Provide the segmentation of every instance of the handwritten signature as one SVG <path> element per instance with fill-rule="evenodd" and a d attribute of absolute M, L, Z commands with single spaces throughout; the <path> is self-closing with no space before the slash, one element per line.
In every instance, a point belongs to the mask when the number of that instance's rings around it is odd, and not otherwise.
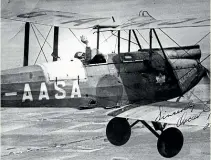
<path fill-rule="evenodd" d="M 190 103 L 188 103 L 184 108 L 180 109 L 169 114 L 163 114 L 168 111 L 162 111 L 162 106 L 159 106 L 159 113 L 157 117 L 156 116 L 155 121 L 159 121 L 163 119 L 163 120 L 169 117 L 171 117 L 180 113 L 183 113 L 181 117 L 178 120 L 176 124 L 177 128 L 178 127 L 182 125 L 185 125 L 187 123 L 197 119 L 201 116 L 201 114 L 206 112 L 210 112 L 210 107 L 206 105 L 205 106 L 202 111 L 198 113 L 191 116 L 187 116 L 187 113 L 184 111 L 188 111 L 186 110 L 191 109 L 191 112 L 193 112 L 194 108 L 194 104 Z M 210 123 L 208 122 L 203 129 L 205 130 L 206 129 L 210 126 Z M 210 117 L 210 113 L 207 118 L 208 121 Z"/>

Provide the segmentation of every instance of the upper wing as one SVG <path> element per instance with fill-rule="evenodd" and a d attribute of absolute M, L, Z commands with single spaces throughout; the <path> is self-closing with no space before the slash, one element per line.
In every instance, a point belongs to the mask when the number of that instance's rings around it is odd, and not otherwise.
<path fill-rule="evenodd" d="M 57 26 L 67 28 L 76 29 L 80 29 L 91 28 L 96 25 L 101 24 L 109 19 L 108 17 L 94 17 L 86 15 L 75 13 L 58 11 L 48 10 L 36 8 L 31 11 L 28 10 L 28 13 L 26 10 L 28 9 L 22 9 L 26 11 L 27 12 L 19 11 L 19 13 L 15 12 L 12 11 L 14 10 L 8 9 L 2 9 L 1 14 L 1 18 L 6 19 L 12 20 L 25 22 L 29 22 L 51 26 Z"/>
<path fill-rule="evenodd" d="M 175 124 L 176 124 L 178 128 L 179 126 L 184 125 L 191 125 L 206 126 L 209 122 L 210 108 L 210 104 L 199 104 L 180 102 L 176 102 L 162 101 L 164 102 L 160 102 L 147 105 L 140 106 L 136 105 L 129 105 L 111 112 L 108 115 L 110 116 L 126 118 L 137 120 L 153 121 L 157 121 L 162 123 Z"/>
<path fill-rule="evenodd" d="M 96 17 L 75 13 L 58 11 L 48 10 L 36 8 L 31 11 L 28 10 L 28 12 L 24 9 L 20 10 L 19 13 L 15 12 L 11 9 L 6 8 L 1 10 L 1 18 L 19 21 L 28 22 L 52 26 L 57 26 L 67 28 L 75 29 L 79 29 L 92 28 L 97 25 L 111 25 L 111 23 L 107 21 L 111 18 L 105 17 Z M 139 29 L 162 28 L 171 28 L 192 27 L 196 27 L 209 26 L 210 24 L 210 18 L 208 17 L 199 18 L 195 17 L 179 19 L 168 19 L 158 20 L 152 17 L 148 14 L 142 14 L 141 16 L 135 17 L 132 18 L 127 21 L 118 27 L 117 26 L 116 30 L 129 29 Z M 27 12 L 23 12 L 23 10 L 25 11 Z"/>
<path fill-rule="evenodd" d="M 189 17 L 185 18 L 169 19 L 161 19 L 163 20 L 156 19 L 150 15 L 149 14 L 147 11 L 143 11 L 142 14 L 137 17 L 134 17 L 130 19 L 125 23 L 116 28 L 117 30 L 128 29 L 139 29 L 162 28 L 174 28 L 191 27 L 197 27 L 210 26 L 210 17 Z M 145 13 L 147 14 L 144 14 Z"/>
<path fill-rule="evenodd" d="M 1 11 L 1 18 L 6 19 L 14 20 L 16 21 L 31 22 L 33 23 L 46 25 L 53 26 L 57 26 L 67 28 L 75 29 L 79 29 L 92 28 L 97 25 L 115 25 L 109 21 L 108 22 L 109 18 L 111 21 L 111 18 L 107 17 L 96 17 L 75 13 L 58 11 L 48 10 L 37 8 L 33 9 L 32 11 L 28 9 L 22 9 L 17 12 L 12 9 L 4 8 Z M 175 19 L 166 19 L 158 20 L 152 17 L 148 14 L 143 14 L 139 16 L 131 18 L 124 23 L 120 25 L 116 22 L 117 28 L 112 27 L 112 30 L 133 29 L 140 29 L 161 28 L 173 28 L 192 27 L 196 27 L 209 26 L 210 24 L 210 18 L 208 17 L 194 17 Z M 110 27 L 105 27 L 108 28 Z"/>

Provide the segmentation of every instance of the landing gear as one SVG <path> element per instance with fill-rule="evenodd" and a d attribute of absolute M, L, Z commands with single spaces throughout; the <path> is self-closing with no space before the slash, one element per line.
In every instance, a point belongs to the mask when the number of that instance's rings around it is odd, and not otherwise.
<path fill-rule="evenodd" d="M 157 145 L 158 152 L 164 157 L 166 158 L 170 158 L 175 156 L 179 153 L 182 148 L 184 139 L 183 140 L 183 135 L 179 129 L 173 127 L 165 129 L 166 125 L 167 124 L 161 125 L 161 123 L 159 122 L 153 122 L 154 129 L 148 124 L 144 121 L 142 120 L 138 120 L 132 124 L 130 125 L 127 120 L 128 119 L 115 117 L 108 124 L 106 130 L 106 135 L 110 143 L 114 145 L 120 146 L 125 144 L 129 139 L 131 134 L 131 128 L 139 122 L 143 122 L 141 123 L 146 127 L 158 138 Z M 161 134 L 160 135 L 154 130 L 160 130 Z"/>
<path fill-rule="evenodd" d="M 182 148 L 184 139 L 183 140 L 183 136 L 180 130 L 172 127 L 173 128 L 168 128 L 162 132 L 158 139 L 157 144 L 157 148 L 159 153 L 164 157 L 169 158 L 173 157 L 179 153 Z"/>
<path fill-rule="evenodd" d="M 112 143 L 114 145 L 120 146 L 125 144 L 129 139 L 131 134 L 131 128 L 128 122 L 125 118 L 120 118 L 116 117 L 112 119 L 108 124 L 106 130 L 106 135 L 110 143 Z"/>

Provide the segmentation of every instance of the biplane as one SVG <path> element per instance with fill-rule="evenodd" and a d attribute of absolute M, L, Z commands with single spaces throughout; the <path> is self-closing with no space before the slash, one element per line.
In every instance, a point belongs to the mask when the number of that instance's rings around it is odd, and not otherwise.
<path fill-rule="evenodd" d="M 6 19 L 25 22 L 24 59 L 23 67 L 5 70 L 1 71 L 1 103 L 2 107 L 73 107 L 78 109 L 85 108 L 101 107 L 113 109 L 108 115 L 115 117 L 109 121 L 106 130 L 106 134 L 109 141 L 113 144 L 119 146 L 124 144 L 129 140 L 131 133 L 131 128 L 139 122 L 143 123 L 158 139 L 157 146 L 159 153 L 163 156 L 169 158 L 178 154 L 183 146 L 183 136 L 180 130 L 175 127 L 166 128 L 166 124 L 174 124 L 178 127 L 181 125 L 194 125 L 207 126 L 210 112 L 209 108 L 209 104 L 199 103 L 179 102 L 180 98 L 187 92 L 197 85 L 202 78 L 209 79 L 209 70 L 204 67 L 202 63 L 205 59 L 201 60 L 201 50 L 199 45 L 171 47 L 164 48 L 157 34 L 156 30 L 166 28 L 201 27 L 209 26 L 210 18 L 193 18 L 175 19 L 157 20 L 145 11 L 121 24 L 108 25 L 107 21 L 111 18 L 105 17 L 103 18 L 89 17 L 75 13 L 39 9 L 35 9 L 29 12 L 16 14 L 10 11 L 2 11 L 1 18 Z M 118 43 L 118 54 L 114 53 L 105 55 L 98 53 L 91 59 L 87 59 L 86 54 L 84 60 L 73 58 L 69 60 L 62 61 L 58 60 L 58 41 L 59 27 L 75 29 L 96 29 L 97 37 L 97 52 L 99 49 L 99 38 L 101 32 L 116 32 Z M 30 24 L 40 24 L 54 27 L 54 35 L 53 62 L 36 65 L 28 66 L 29 36 Z M 138 30 L 149 29 L 149 49 L 143 49 L 138 39 L 136 32 L 137 28 Z M 128 30 L 128 51 L 120 53 L 121 30 Z M 130 51 L 132 33 L 133 34 L 139 47 L 137 51 Z M 153 48 L 152 38 L 155 37 L 159 45 L 159 48 Z M 133 124 L 129 124 L 128 119 L 136 120 Z M 173 98 L 177 98 L 176 102 L 168 101 Z M 152 121 L 152 125 L 147 124 Z M 160 135 L 157 131 L 161 131 Z"/>

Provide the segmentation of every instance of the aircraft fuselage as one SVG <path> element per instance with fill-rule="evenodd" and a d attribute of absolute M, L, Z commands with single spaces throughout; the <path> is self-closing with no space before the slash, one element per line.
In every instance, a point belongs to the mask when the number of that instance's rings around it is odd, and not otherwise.
<path fill-rule="evenodd" d="M 112 107 L 118 105 L 125 105 L 131 103 L 137 103 L 146 104 L 154 102 L 166 100 L 180 96 L 196 85 L 202 77 L 204 73 L 204 67 L 196 61 L 200 58 L 200 51 L 199 46 L 192 46 L 190 49 L 190 55 L 184 55 L 183 49 L 173 48 L 167 48 L 165 52 L 170 52 L 169 57 L 169 61 L 172 68 L 169 68 L 159 49 L 154 49 L 153 52 L 150 64 L 148 50 L 144 50 L 136 52 L 125 53 L 121 53 L 120 56 L 116 54 L 109 54 L 105 63 L 84 65 L 77 59 L 73 59 L 70 61 L 63 62 L 61 61 L 49 63 L 41 65 L 30 66 L 2 71 L 1 77 L 2 81 L 2 89 L 1 94 L 2 106 L 9 107 L 70 107 L 79 108 L 83 107 L 87 108 L 96 107 Z"/>

